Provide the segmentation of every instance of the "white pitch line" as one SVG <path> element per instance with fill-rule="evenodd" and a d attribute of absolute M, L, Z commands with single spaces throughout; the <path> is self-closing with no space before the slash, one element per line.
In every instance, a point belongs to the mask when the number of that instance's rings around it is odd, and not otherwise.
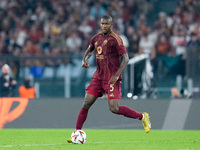
<path fill-rule="evenodd" d="M 62 145 L 69 144 L 67 142 L 65 143 L 58 143 L 44 144 L 31 144 L 17 145 L 0 145 L 0 149 L 2 147 L 24 147 L 39 146 L 51 146 Z M 121 143 L 121 141 L 115 141 L 111 142 L 88 142 L 86 143 L 93 144 L 98 144 L 113 143 Z M 141 141 L 126 141 L 122 143 L 128 143 L 139 142 L 143 142 Z"/>
<path fill-rule="evenodd" d="M 59 145 L 63 145 L 67 143 L 52 143 L 50 144 L 31 144 L 17 145 L 0 145 L 0 147 L 25 147 L 38 146 L 48 146 Z"/>
<path fill-rule="evenodd" d="M 68 144 L 67 142 L 65 143 L 59 143 L 43 144 L 32 144 L 16 145 L 0 145 L 0 148 L 11 147 L 25 147 L 40 146 L 53 146 L 60 145 L 64 145 Z M 108 144 L 113 144 L 117 143 L 115 144 L 122 143 L 137 143 L 141 142 L 143 143 L 146 141 L 123 141 L 125 142 L 119 141 L 105 142 L 100 141 L 98 142 L 87 142 L 85 143 L 92 144 L 103 144 L 110 143 Z M 169 141 L 173 143 L 175 142 L 179 143 L 177 142 L 183 143 L 181 142 L 185 142 L 189 143 L 194 141 Z M 179 150 L 194 150 L 192 149 L 176 149 Z M 198 150 L 200 150 L 199 148 Z"/>

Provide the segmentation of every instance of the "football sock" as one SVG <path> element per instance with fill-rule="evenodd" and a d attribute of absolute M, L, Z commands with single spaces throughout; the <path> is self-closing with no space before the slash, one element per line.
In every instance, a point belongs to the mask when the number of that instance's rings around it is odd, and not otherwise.
<path fill-rule="evenodd" d="M 142 120 L 143 116 L 143 114 L 136 111 L 126 106 L 119 106 L 119 110 L 117 114 L 120 115 L 124 115 L 126 117 L 132 118 L 136 119 L 136 118 L 140 120 Z"/>
<path fill-rule="evenodd" d="M 82 127 L 84 123 L 87 118 L 88 112 L 88 110 L 82 107 L 78 115 L 77 121 L 76 124 L 76 130 L 78 130 L 82 129 Z"/>

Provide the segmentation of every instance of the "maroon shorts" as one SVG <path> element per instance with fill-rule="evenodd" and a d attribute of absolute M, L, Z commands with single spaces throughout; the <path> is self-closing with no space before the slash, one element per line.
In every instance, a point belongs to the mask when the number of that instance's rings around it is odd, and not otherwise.
<path fill-rule="evenodd" d="M 91 94 L 97 97 L 99 97 L 103 96 L 104 93 L 107 93 L 108 95 L 108 100 L 111 99 L 121 99 L 121 81 L 117 81 L 113 86 L 113 84 L 109 84 L 108 81 L 99 80 L 95 78 L 93 78 L 91 82 L 86 89 L 87 92 L 85 93 Z"/>

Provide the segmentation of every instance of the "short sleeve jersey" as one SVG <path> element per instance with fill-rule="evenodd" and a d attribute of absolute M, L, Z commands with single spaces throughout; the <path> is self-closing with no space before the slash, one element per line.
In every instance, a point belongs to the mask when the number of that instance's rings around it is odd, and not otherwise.
<path fill-rule="evenodd" d="M 97 69 L 94 74 L 92 78 L 96 78 L 100 80 L 110 80 L 110 78 L 114 75 L 115 75 L 119 68 L 121 63 L 121 55 L 127 53 L 127 51 L 120 37 L 112 31 L 111 32 L 108 36 L 103 36 L 102 33 L 97 34 L 93 36 L 90 42 L 90 48 L 89 46 L 90 51 L 96 50 L 95 51 L 96 55 Z M 122 80 L 122 75 L 120 75 L 119 80 Z"/>

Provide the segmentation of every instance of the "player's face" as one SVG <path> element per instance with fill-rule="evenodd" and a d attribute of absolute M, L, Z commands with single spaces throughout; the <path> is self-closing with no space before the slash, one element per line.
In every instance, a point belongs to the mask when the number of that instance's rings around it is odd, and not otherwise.
<path fill-rule="evenodd" d="M 110 32 L 113 25 L 113 24 L 110 19 L 101 19 L 100 24 L 102 33 L 105 34 L 106 34 Z"/>

